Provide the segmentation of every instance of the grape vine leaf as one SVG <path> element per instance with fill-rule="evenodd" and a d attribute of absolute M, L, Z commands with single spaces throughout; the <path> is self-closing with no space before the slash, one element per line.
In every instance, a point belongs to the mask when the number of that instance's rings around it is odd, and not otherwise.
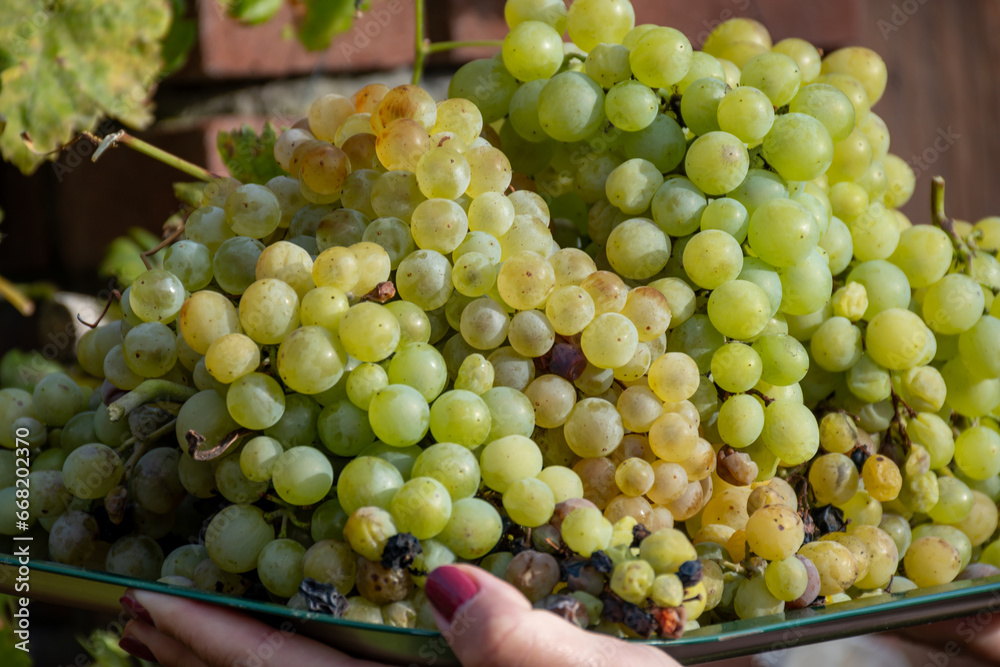
<path fill-rule="evenodd" d="M 269 20 L 275 15 L 285 0 L 219 0 L 220 5 L 226 10 L 229 16 L 248 25 L 255 25 L 263 23 Z"/>
<path fill-rule="evenodd" d="M 162 56 L 164 65 L 161 77 L 179 70 L 187 62 L 187 57 L 197 38 L 197 23 L 195 19 L 186 17 L 186 0 L 170 0 L 172 9 L 172 21 L 168 32 L 162 41 Z"/>
<path fill-rule="evenodd" d="M 309 50 L 323 50 L 329 47 L 332 39 L 336 34 L 344 32 L 350 29 L 356 12 L 368 3 L 357 3 L 353 0 L 305 0 L 306 13 L 299 27 L 299 38 L 302 44 Z"/>
<path fill-rule="evenodd" d="M 91 128 L 101 116 L 110 116 L 132 127 L 145 127 L 153 119 L 147 100 L 163 69 L 162 41 L 170 30 L 172 14 L 171 0 L 64 0 L 58 4 L 42 0 L 3 0 L 0 4 L 0 43 L 5 51 L 0 63 L 7 65 L 0 73 L 0 114 L 7 116 L 7 128 L 0 137 L 0 154 L 26 173 L 31 173 L 46 159 L 29 151 L 21 136 L 26 132 L 39 152 L 55 151 L 82 130 Z"/>
<path fill-rule="evenodd" d="M 273 156 L 276 134 L 273 126 L 268 121 L 259 135 L 250 125 L 229 132 L 220 130 L 217 137 L 217 149 L 231 176 L 244 183 L 265 183 L 272 178 L 284 174 Z"/>

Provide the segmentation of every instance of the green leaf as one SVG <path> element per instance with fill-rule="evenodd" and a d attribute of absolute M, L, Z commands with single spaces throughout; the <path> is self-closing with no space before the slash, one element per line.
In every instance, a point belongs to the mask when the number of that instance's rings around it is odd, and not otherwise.
<path fill-rule="evenodd" d="M 354 0 L 305 0 L 306 14 L 299 28 L 299 39 L 308 50 L 323 50 L 329 47 L 332 39 L 335 35 L 349 30 L 353 22 L 356 9 Z"/>
<path fill-rule="evenodd" d="M 199 181 L 194 182 L 177 182 L 173 183 L 173 189 L 175 197 L 180 201 L 193 207 L 198 208 L 202 206 L 202 198 L 206 183 Z"/>
<path fill-rule="evenodd" d="M 40 0 L 3 0 L 0 4 L 0 42 L 14 63 L 0 73 L 0 114 L 7 116 L 8 126 L 0 138 L 0 153 L 27 174 L 33 172 L 45 158 L 29 151 L 20 138 L 26 132 L 39 152 L 55 151 L 84 129 L 90 129 L 101 116 L 110 116 L 132 127 L 144 127 L 153 120 L 147 99 L 162 70 L 161 42 L 169 31 L 171 20 L 171 0 L 65 0 L 59 4 Z"/>
<path fill-rule="evenodd" d="M 249 25 L 255 25 L 266 22 L 274 16 L 285 0 L 220 0 L 220 4 L 225 8 L 231 17 Z"/>
<path fill-rule="evenodd" d="M 217 149 L 225 165 L 233 177 L 244 183 L 257 183 L 262 184 L 274 177 L 284 173 L 278 165 L 273 155 L 276 136 L 273 126 L 268 122 L 259 135 L 249 125 L 230 132 L 220 131 L 217 138 Z"/>
<path fill-rule="evenodd" d="M 172 21 L 169 30 L 162 43 L 162 55 L 164 66 L 161 77 L 176 71 L 183 67 L 197 38 L 197 24 L 194 18 L 185 18 L 186 6 L 185 0 L 171 0 L 172 8 Z"/>

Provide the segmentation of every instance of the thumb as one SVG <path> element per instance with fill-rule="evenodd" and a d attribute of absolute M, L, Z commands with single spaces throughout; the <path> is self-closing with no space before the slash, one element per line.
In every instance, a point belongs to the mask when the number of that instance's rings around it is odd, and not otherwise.
<path fill-rule="evenodd" d="M 640 664 L 652 667 L 677 667 L 678 663 L 653 647 L 633 644 L 584 630 L 549 611 L 533 609 L 528 601 L 516 588 L 479 568 L 467 565 L 440 566 L 429 574 L 424 590 L 434 610 L 435 621 L 463 666 L 471 667 L 544 665 L 548 667 L 601 667 L 626 664 Z"/>

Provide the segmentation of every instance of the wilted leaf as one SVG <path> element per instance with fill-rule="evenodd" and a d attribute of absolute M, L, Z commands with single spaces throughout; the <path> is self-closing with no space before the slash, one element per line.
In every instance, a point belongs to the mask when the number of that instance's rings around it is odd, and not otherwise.
<path fill-rule="evenodd" d="M 220 131 L 217 138 L 217 149 L 225 165 L 233 177 L 244 183 L 256 183 L 263 184 L 272 178 L 283 174 L 274 157 L 274 143 L 277 136 L 272 125 L 268 122 L 259 135 L 249 125 L 230 132 Z"/>
<path fill-rule="evenodd" d="M 152 119 L 147 100 L 162 68 L 161 41 L 167 34 L 171 24 L 171 0 L 65 0 L 59 4 L 36 0 L 3 0 L 0 4 L 0 40 L 10 66 L 0 72 L 0 112 L 7 117 L 8 126 L 0 138 L 0 153 L 26 173 L 32 172 L 44 158 L 29 151 L 20 137 L 26 132 L 39 152 L 55 151 L 82 130 L 90 128 L 104 114 L 133 127 L 145 127 Z"/>
<path fill-rule="evenodd" d="M 299 28 L 299 39 L 308 50 L 323 50 L 328 48 L 333 37 L 337 34 L 348 31 L 352 24 L 356 9 L 354 0 L 305 0 L 306 13 Z"/>

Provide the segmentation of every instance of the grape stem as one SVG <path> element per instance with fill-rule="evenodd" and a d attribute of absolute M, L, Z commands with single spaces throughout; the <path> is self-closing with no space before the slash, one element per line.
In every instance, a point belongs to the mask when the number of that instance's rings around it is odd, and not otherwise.
<path fill-rule="evenodd" d="M 110 422 L 117 422 L 132 410 L 144 404 L 158 400 L 165 400 L 183 402 L 192 397 L 198 390 L 173 382 L 160 379 L 150 379 L 143 382 L 108 406 L 108 414 Z"/>
<path fill-rule="evenodd" d="M 85 326 L 91 329 L 96 329 L 108 312 L 114 300 L 116 299 L 120 301 L 121 295 L 117 289 L 112 289 L 103 310 L 94 323 L 90 323 L 84 320 L 79 313 L 76 315 L 78 321 Z"/>
<path fill-rule="evenodd" d="M 973 269 L 972 264 L 974 257 L 974 252 L 965 242 L 958 233 L 953 220 L 945 214 L 945 179 L 940 176 L 933 176 L 931 186 L 931 205 L 932 223 L 947 233 L 951 240 L 954 247 L 965 263 L 966 273 L 971 276 Z"/>
<path fill-rule="evenodd" d="M 902 399 L 894 389 L 891 389 L 891 399 L 894 410 L 894 415 L 891 422 L 895 424 L 900 437 L 904 455 L 908 453 L 912 445 L 912 442 L 908 435 L 904 419 L 906 417 L 915 417 L 917 413 Z"/>
<path fill-rule="evenodd" d="M 415 49 L 414 68 L 412 82 L 414 86 L 419 84 L 424 71 L 427 56 L 436 53 L 467 47 L 501 47 L 503 42 L 499 40 L 479 40 L 431 42 L 426 36 L 426 23 L 425 0 L 415 0 L 414 4 L 415 20 Z"/>
<path fill-rule="evenodd" d="M 185 224 L 182 220 L 170 234 L 154 247 L 141 253 L 140 257 L 144 264 L 147 270 L 151 270 L 152 267 L 149 261 L 148 257 L 168 246 L 172 244 L 179 239 L 184 232 L 185 228 Z"/>
<path fill-rule="evenodd" d="M 29 317 L 35 312 L 35 303 L 28 297 L 16 286 L 2 276 L 0 276 L 0 298 L 9 302 L 22 316 Z"/>
<path fill-rule="evenodd" d="M 123 442 L 120 446 L 116 448 L 116 452 L 121 452 L 133 445 L 143 442 L 155 442 L 165 435 L 172 431 L 175 427 L 177 419 L 173 419 L 151 433 L 145 438 L 141 440 L 134 435 Z"/>
<path fill-rule="evenodd" d="M 150 157 L 202 181 L 208 182 L 220 177 L 206 169 L 172 154 L 129 134 L 123 130 L 108 135 L 102 139 L 90 132 L 84 131 L 81 136 L 95 144 L 98 148 L 92 157 L 92 161 L 96 162 L 105 150 L 121 144 Z"/>

